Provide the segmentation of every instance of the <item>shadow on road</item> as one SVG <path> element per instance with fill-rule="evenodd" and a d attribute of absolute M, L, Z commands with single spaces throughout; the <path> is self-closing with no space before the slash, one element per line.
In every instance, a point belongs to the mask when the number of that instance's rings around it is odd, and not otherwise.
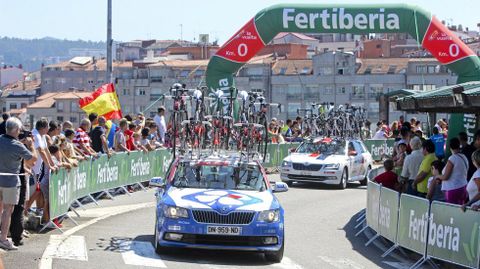
<path fill-rule="evenodd" d="M 363 210 L 354 215 L 350 219 L 343 228 L 346 235 L 346 239 L 350 241 L 353 250 L 362 255 L 369 260 L 374 263 L 381 268 L 392 268 L 386 265 L 388 264 L 383 263 L 384 260 L 380 257 L 383 253 L 377 247 L 373 245 L 373 243 L 366 247 L 365 248 L 365 244 L 368 240 L 362 232 L 357 238 L 355 235 L 361 228 L 354 229 L 358 223 L 356 221 L 363 212 Z M 389 247 L 392 245 L 381 238 L 376 239 L 379 240 L 383 240 L 382 244 Z M 388 256 L 387 258 L 385 260 L 388 260 Z"/>
<path fill-rule="evenodd" d="M 267 266 L 271 264 L 265 260 L 262 253 L 238 251 L 206 250 L 171 248 L 166 250 L 166 253 L 154 256 L 163 261 L 170 261 L 194 264 L 237 266 Z M 129 242 L 149 242 L 154 250 L 154 235 L 139 235 L 134 238 L 120 237 L 111 237 L 109 244 L 104 244 L 103 249 L 106 251 L 110 251 L 120 253 L 133 250 L 136 255 L 140 256 L 144 256 L 146 253 L 144 249 L 137 249 L 124 246 L 130 246 Z M 145 257 L 149 259 L 153 257 Z"/>

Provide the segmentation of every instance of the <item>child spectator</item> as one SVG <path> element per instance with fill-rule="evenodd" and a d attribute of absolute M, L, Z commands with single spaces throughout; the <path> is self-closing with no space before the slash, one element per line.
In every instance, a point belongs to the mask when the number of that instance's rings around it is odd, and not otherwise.
<path fill-rule="evenodd" d="M 394 171 L 397 175 L 401 175 L 401 173 L 404 161 L 407 154 L 406 152 L 407 148 L 407 146 L 404 142 L 400 142 L 397 146 L 397 153 L 394 157 L 393 159 L 394 163 Z"/>
<path fill-rule="evenodd" d="M 469 201 L 462 206 L 462 209 L 465 211 L 466 206 L 474 206 L 474 209 L 478 209 L 480 205 L 480 150 L 476 150 L 472 155 L 472 161 L 475 167 L 476 167 L 476 171 L 475 171 L 467 185 L 467 189 Z"/>
<path fill-rule="evenodd" d="M 385 160 L 383 165 L 385 170 L 385 172 L 381 174 L 376 176 L 373 180 L 375 182 L 381 184 L 385 187 L 390 189 L 395 190 L 397 189 L 398 181 L 398 175 L 393 172 L 394 164 L 393 160 L 389 159 Z"/>
<path fill-rule="evenodd" d="M 445 166 L 445 163 L 439 160 L 436 160 L 432 162 L 431 167 L 432 176 L 428 179 L 428 184 L 427 182 L 428 192 L 426 198 L 432 201 L 436 200 L 437 201 L 445 201 L 445 197 L 443 192 L 441 189 L 441 182 L 434 180 L 434 178 L 440 175 Z"/>

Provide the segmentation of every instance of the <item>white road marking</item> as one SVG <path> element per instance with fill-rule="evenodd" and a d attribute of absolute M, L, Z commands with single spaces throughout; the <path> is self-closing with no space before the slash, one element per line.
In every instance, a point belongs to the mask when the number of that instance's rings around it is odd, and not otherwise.
<path fill-rule="evenodd" d="M 43 254 L 39 264 L 39 269 L 52 269 L 52 261 L 53 263 L 52 257 L 48 256 L 49 253 L 46 252 L 47 249 L 51 248 L 55 250 L 59 248 L 60 242 L 67 240 L 70 236 L 79 231 L 91 225 L 96 223 L 101 220 L 117 215 L 144 208 L 156 206 L 154 202 L 150 202 L 148 203 L 143 203 L 131 205 L 127 205 L 112 207 L 108 207 L 109 212 L 102 216 L 98 217 L 80 225 L 74 227 L 68 230 L 62 234 L 57 236 L 62 239 L 60 241 L 52 242 L 52 245 L 49 244 Z"/>
<path fill-rule="evenodd" d="M 366 268 L 358 264 L 353 261 L 346 258 L 335 259 L 330 257 L 324 256 L 318 256 L 321 260 L 329 264 L 335 268 L 342 269 L 348 269 L 346 268 L 353 269 L 363 269 Z"/>
<path fill-rule="evenodd" d="M 120 244 L 120 250 L 124 252 L 122 252 L 122 256 L 125 264 L 129 265 L 133 265 L 147 267 L 165 268 L 167 267 L 160 257 L 156 254 L 153 246 L 151 242 L 139 241 L 126 241 L 121 243 Z"/>
<path fill-rule="evenodd" d="M 67 259 L 84 261 L 88 261 L 87 251 L 86 244 L 84 236 L 71 236 L 66 239 L 59 235 L 51 235 L 49 242 L 44 254 L 46 257 L 63 259 Z"/>
<path fill-rule="evenodd" d="M 302 269 L 304 268 L 300 265 L 294 262 L 294 261 L 287 257 L 283 257 L 281 263 L 274 264 L 271 266 L 284 269 Z"/>

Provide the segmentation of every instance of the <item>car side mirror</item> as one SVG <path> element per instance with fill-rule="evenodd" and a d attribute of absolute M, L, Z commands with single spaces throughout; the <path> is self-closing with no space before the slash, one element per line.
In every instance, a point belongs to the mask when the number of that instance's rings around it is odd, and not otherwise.
<path fill-rule="evenodd" d="M 272 182 L 272 192 L 276 193 L 283 192 L 287 192 L 288 190 L 288 185 L 286 183 L 282 182 Z"/>
<path fill-rule="evenodd" d="M 348 155 L 351 156 L 357 156 L 357 151 L 349 151 Z"/>
<path fill-rule="evenodd" d="M 155 177 L 151 179 L 150 178 L 149 185 L 149 186 L 153 187 L 164 188 L 165 186 L 165 180 L 164 182 L 163 178 L 159 177 Z"/>
<path fill-rule="evenodd" d="M 289 152 L 292 153 L 296 152 L 296 148 L 291 148 L 290 147 Z"/>

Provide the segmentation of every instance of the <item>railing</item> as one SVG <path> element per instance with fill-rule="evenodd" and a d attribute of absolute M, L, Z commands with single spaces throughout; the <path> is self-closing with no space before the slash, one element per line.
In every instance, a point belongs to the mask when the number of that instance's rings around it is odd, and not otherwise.
<path fill-rule="evenodd" d="M 405 194 L 401 194 L 393 190 L 384 187 L 369 180 L 367 187 L 367 205 L 365 218 L 366 225 L 357 235 L 370 227 L 376 234 L 365 244 L 368 245 L 378 237 L 382 237 L 395 244 L 381 256 L 385 257 L 399 247 L 406 248 L 423 256 L 410 268 L 419 268 L 424 262 L 431 262 L 431 258 L 442 260 L 450 263 L 464 266 L 470 268 L 480 268 L 480 212 L 468 209 L 464 213 L 458 205 L 449 204 L 437 201 L 430 202 L 429 200 Z M 373 177 L 381 171 L 374 169 L 369 175 L 369 179 L 375 178 Z"/>

